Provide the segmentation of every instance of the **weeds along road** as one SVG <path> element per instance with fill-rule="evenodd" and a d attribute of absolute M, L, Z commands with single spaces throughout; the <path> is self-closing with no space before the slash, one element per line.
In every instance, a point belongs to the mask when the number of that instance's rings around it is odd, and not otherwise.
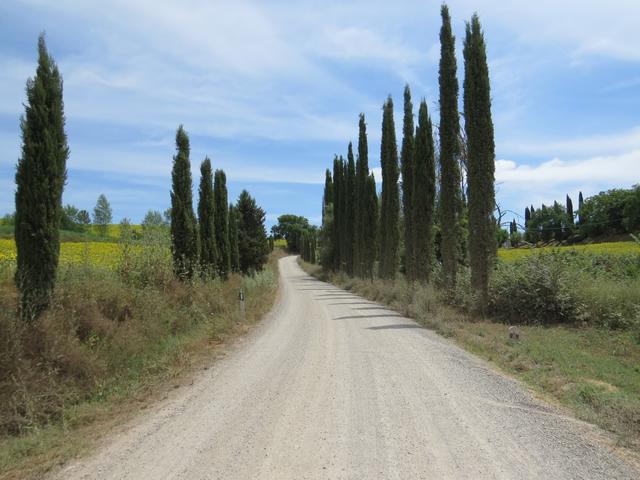
<path fill-rule="evenodd" d="M 304 274 L 292 256 L 280 260 L 282 290 L 270 317 L 224 359 L 200 374 L 193 385 L 177 391 L 168 399 L 154 407 L 119 434 L 112 436 L 94 456 L 64 467 L 57 477 L 67 479 L 379 479 L 639 479 L 640 473 L 606 446 L 596 428 L 565 416 L 526 393 L 518 383 L 492 371 L 486 364 L 398 314 Z"/>

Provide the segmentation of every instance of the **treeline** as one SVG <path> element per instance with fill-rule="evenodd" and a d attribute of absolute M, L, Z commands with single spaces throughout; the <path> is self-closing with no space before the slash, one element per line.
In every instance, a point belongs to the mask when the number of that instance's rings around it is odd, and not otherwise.
<path fill-rule="evenodd" d="M 299 253 L 305 261 L 312 263 L 316 263 L 318 228 L 309 224 L 308 218 L 291 214 L 287 214 L 278 216 L 278 223 L 272 227 L 270 241 L 283 239 L 286 240 L 288 250 L 292 253 Z"/>
<path fill-rule="evenodd" d="M 543 205 L 536 210 L 533 205 L 525 209 L 524 239 L 530 243 L 557 241 L 575 242 L 593 238 L 623 234 L 630 234 L 640 230 L 640 185 L 636 185 L 629 189 L 612 189 L 585 199 L 580 191 L 578 201 L 578 209 L 574 211 L 573 203 L 571 197 L 567 194 L 564 206 L 557 201 L 551 206 Z"/>
<path fill-rule="evenodd" d="M 20 294 L 18 313 L 23 322 L 34 322 L 50 304 L 55 285 L 60 249 L 60 229 L 64 221 L 87 223 L 88 212 L 62 206 L 62 195 L 67 176 L 68 149 L 63 102 L 63 82 L 56 63 L 47 51 L 44 35 L 40 35 L 38 42 L 38 64 L 35 78 L 27 80 L 25 114 L 20 123 L 22 135 L 22 149 L 16 171 L 15 215 L 13 219 L 17 254 L 15 282 Z M 204 277 L 219 276 L 226 279 L 230 272 L 250 273 L 261 269 L 266 262 L 269 249 L 264 224 L 265 214 L 246 190 L 242 192 L 236 204 L 230 206 L 227 200 L 226 177 L 222 170 L 216 170 L 214 188 L 210 161 L 206 158 L 201 166 L 201 181 L 197 220 L 193 210 L 189 139 L 181 125 L 176 134 L 177 152 L 173 159 L 170 225 L 174 273 L 180 280 L 189 280 L 197 273 Z M 111 208 L 105 196 L 101 194 L 94 210 L 94 222 L 105 228 L 111 221 Z"/>
<path fill-rule="evenodd" d="M 496 234 L 499 228 L 493 214 L 495 206 L 494 177 L 495 153 L 489 78 L 484 37 L 477 14 L 467 23 L 464 42 L 464 133 L 461 129 L 458 108 L 458 85 L 454 38 L 448 8 L 444 4 L 441 9 L 442 25 L 440 33 L 441 53 L 439 69 L 439 151 L 436 150 L 432 124 L 426 101 L 421 99 L 415 126 L 410 86 L 405 86 L 402 147 L 398 156 L 395 131 L 393 102 L 391 96 L 384 102 L 380 153 L 382 172 L 381 193 L 378 197 L 375 181 L 368 168 L 368 147 L 365 117 L 360 113 L 357 157 L 349 143 L 346 161 L 341 155 L 334 158 L 332 171 L 327 170 L 323 201 L 323 223 L 320 235 L 320 262 L 326 270 L 341 271 L 361 277 L 394 278 L 401 269 L 410 281 L 431 282 L 438 256 L 441 262 L 442 284 L 447 288 L 455 287 L 458 265 L 469 261 L 472 286 L 478 293 L 479 306 L 483 308 L 487 301 L 489 275 L 497 247 Z M 439 161 L 439 172 L 436 172 L 436 157 Z M 463 189 L 463 170 L 467 185 Z"/>

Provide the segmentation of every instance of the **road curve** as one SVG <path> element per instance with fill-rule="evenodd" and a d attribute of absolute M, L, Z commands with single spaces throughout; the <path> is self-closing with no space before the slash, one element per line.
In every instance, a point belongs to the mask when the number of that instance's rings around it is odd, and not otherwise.
<path fill-rule="evenodd" d="M 179 390 L 130 424 L 124 431 L 111 437 L 94 455 L 66 466 L 53 477 L 63 479 L 302 479 L 639 479 L 640 472 L 600 441 L 597 429 L 568 417 L 531 396 L 518 383 L 495 372 L 483 362 L 448 341 L 384 307 L 307 276 L 290 256 L 280 260 L 280 296 L 270 316 L 226 357 L 198 376 L 193 385 Z"/>

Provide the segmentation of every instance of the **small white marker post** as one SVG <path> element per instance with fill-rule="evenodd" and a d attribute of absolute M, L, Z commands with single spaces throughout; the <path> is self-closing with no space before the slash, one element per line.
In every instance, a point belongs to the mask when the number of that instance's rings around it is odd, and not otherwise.
<path fill-rule="evenodd" d="M 244 291 L 240 289 L 239 294 L 239 305 L 241 317 L 244 322 L 245 316 L 245 298 Z"/>

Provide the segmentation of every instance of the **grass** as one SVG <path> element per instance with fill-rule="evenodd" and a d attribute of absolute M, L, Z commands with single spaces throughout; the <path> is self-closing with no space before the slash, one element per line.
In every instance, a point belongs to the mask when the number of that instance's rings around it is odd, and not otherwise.
<path fill-rule="evenodd" d="M 303 268 L 312 275 L 370 299 L 387 305 L 425 326 L 452 340 L 465 349 L 481 357 L 524 382 L 541 395 L 567 409 L 577 417 L 595 424 L 613 433 L 620 445 L 636 450 L 640 448 L 640 337 L 632 330 L 614 330 L 585 325 L 575 326 L 557 325 L 543 326 L 539 325 L 519 326 L 520 340 L 509 340 L 508 325 L 490 321 L 445 305 L 440 293 L 428 286 L 410 286 L 402 277 L 392 282 L 352 279 L 343 274 L 326 275 L 319 266 L 300 262 Z"/>
<path fill-rule="evenodd" d="M 536 247 L 530 248 L 526 247 L 518 248 L 502 248 L 498 250 L 498 258 L 503 261 L 512 262 L 529 255 L 557 250 L 558 251 L 575 251 L 581 253 L 608 254 L 615 255 L 636 254 L 640 254 L 640 244 L 632 241 L 625 241 L 623 242 L 612 242 L 574 245 L 570 246 L 554 246 Z"/>
<path fill-rule="evenodd" d="M 52 306 L 35 327 L 23 327 L 14 320 L 16 294 L 12 279 L 14 266 L 10 260 L 0 261 L 0 479 L 39 478 L 48 470 L 70 458 L 91 449 L 97 439 L 175 387 L 185 385 L 189 372 L 209 363 L 215 355 L 237 336 L 245 333 L 271 308 L 277 289 L 277 253 L 271 256 L 267 269 L 253 277 L 231 276 L 228 281 L 198 279 L 186 284 L 174 281 L 166 243 L 150 242 L 129 250 L 118 257 L 119 264 L 114 268 L 89 261 L 65 263 L 61 268 Z M 237 302 L 237 291 L 245 290 L 246 314 L 241 318 Z"/>

